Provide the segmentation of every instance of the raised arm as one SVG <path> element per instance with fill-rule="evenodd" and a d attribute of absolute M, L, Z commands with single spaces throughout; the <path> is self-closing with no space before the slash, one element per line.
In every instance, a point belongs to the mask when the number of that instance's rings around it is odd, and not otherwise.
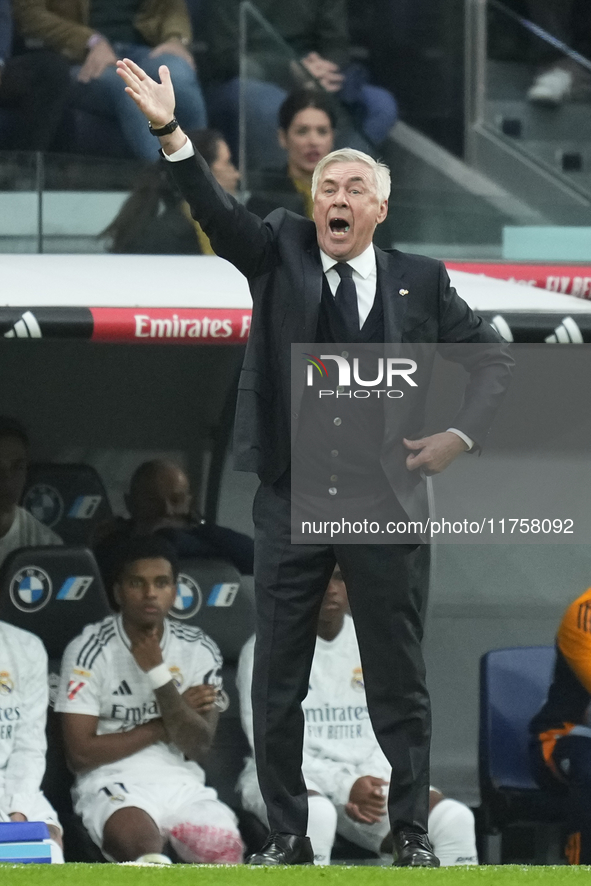
<path fill-rule="evenodd" d="M 270 270 L 277 259 L 271 230 L 264 222 L 240 204 L 220 187 L 201 156 L 188 141 L 186 135 L 179 126 L 172 133 L 159 137 L 163 153 L 174 161 L 169 163 L 169 171 L 190 207 L 193 218 L 198 221 L 210 240 L 216 254 L 228 260 L 248 278 L 256 277 Z M 153 80 L 137 65 L 128 58 L 117 62 L 117 71 L 126 84 L 125 91 L 141 110 L 153 129 L 164 128 L 174 119 L 175 98 L 169 70 L 165 65 L 159 67 L 160 84 Z M 178 159 L 173 156 L 182 150 L 188 152 L 186 158 Z"/>

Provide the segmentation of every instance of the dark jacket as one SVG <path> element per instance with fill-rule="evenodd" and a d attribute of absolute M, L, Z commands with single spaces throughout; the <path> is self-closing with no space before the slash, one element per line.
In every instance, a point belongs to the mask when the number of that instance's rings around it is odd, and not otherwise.
<path fill-rule="evenodd" d="M 305 380 L 303 373 L 291 382 L 291 344 L 316 342 L 323 274 L 314 222 L 279 208 L 262 221 L 222 190 L 199 155 L 194 158 L 170 164 L 170 170 L 194 215 L 210 238 L 216 254 L 230 261 L 247 277 L 253 300 L 252 323 L 239 385 L 234 436 L 234 453 L 236 469 L 256 472 L 264 483 L 274 483 L 290 465 L 291 439 L 295 439 Z M 377 272 L 383 303 L 386 343 L 460 343 L 453 358 L 465 365 L 471 376 L 461 408 L 451 423 L 481 445 L 507 386 L 512 362 L 491 326 L 474 314 L 451 286 L 443 263 L 432 258 L 376 249 Z M 416 400 L 412 414 L 406 416 L 403 428 L 391 411 L 385 424 L 381 463 L 391 485 L 412 520 L 426 516 L 426 496 L 420 472 L 405 470 L 406 453 L 400 439 L 421 431 L 426 394 L 421 389 L 422 399 Z M 428 373 L 436 352 L 432 347 L 424 356 L 424 370 Z M 464 343 L 490 344 L 475 357 L 474 349 L 463 349 Z"/>
<path fill-rule="evenodd" d="M 95 30 L 89 26 L 90 0 L 13 0 L 15 21 L 24 37 L 42 40 L 44 45 L 61 53 L 71 60 L 77 62 L 83 61 L 87 51 L 86 43 Z M 147 45 L 155 46 L 173 37 L 192 38 L 191 24 L 184 0 L 142 0 L 133 21 L 134 28 L 141 34 Z"/>
<path fill-rule="evenodd" d="M 8 59 L 11 53 L 12 39 L 12 19 L 10 7 L 10 0 L 0 0 L 0 65 Z"/>

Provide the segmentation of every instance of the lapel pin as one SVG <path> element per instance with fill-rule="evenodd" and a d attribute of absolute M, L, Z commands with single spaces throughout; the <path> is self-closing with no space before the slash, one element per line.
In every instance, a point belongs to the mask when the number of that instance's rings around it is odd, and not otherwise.
<path fill-rule="evenodd" d="M 399 291 L 399 295 L 404 296 L 408 295 L 409 291 L 406 289 L 400 289 Z"/>

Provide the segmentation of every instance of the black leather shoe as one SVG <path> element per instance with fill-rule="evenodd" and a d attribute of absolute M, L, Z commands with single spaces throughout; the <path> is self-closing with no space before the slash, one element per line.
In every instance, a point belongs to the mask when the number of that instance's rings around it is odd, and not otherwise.
<path fill-rule="evenodd" d="M 406 829 L 402 829 L 393 835 L 393 853 L 395 866 L 432 867 L 440 867 L 440 861 L 433 852 L 433 848 L 427 835 L 419 833 Z"/>
<path fill-rule="evenodd" d="M 310 865 L 314 863 L 314 854 L 311 843 L 308 837 L 284 833 L 271 833 L 263 848 L 247 858 L 246 863 L 252 865 Z"/>

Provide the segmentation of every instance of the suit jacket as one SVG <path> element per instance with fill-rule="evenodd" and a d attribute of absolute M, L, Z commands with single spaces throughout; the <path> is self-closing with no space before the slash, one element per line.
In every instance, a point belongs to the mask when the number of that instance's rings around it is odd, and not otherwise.
<path fill-rule="evenodd" d="M 315 342 L 323 276 L 314 222 L 279 208 L 263 221 L 238 203 L 217 184 L 204 160 L 196 153 L 196 157 L 170 164 L 169 169 L 194 215 L 205 230 L 217 255 L 229 260 L 247 277 L 253 300 L 252 323 L 239 385 L 234 434 L 234 453 L 236 469 L 256 472 L 264 483 L 274 483 L 290 466 L 290 436 L 297 433 L 298 407 L 304 389 L 304 374 L 291 390 L 291 344 Z M 473 313 L 451 285 L 443 263 L 432 258 L 376 249 L 378 277 L 383 303 L 386 342 L 398 343 L 481 343 L 488 348 L 454 348 L 454 358 L 465 365 L 470 374 L 463 403 L 452 424 L 476 441 L 479 449 L 510 379 L 511 360 L 492 327 Z M 386 422 L 381 461 L 388 479 L 409 516 L 417 519 L 425 515 L 426 501 L 419 471 L 410 472 L 403 466 L 407 454 L 401 444 L 402 429 L 392 421 Z M 424 398 L 416 403 L 403 434 L 408 437 L 421 429 Z M 433 361 L 435 348 L 425 349 L 425 360 Z"/>

